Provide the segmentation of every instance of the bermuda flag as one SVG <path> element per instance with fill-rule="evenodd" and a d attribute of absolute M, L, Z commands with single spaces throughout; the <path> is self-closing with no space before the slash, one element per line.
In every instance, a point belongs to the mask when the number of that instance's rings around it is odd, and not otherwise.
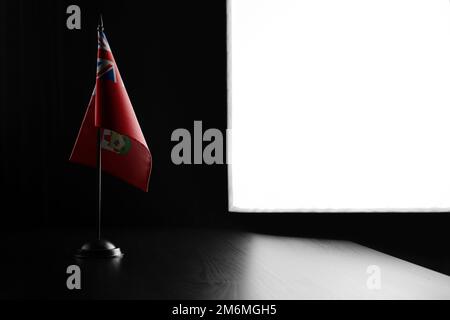
<path fill-rule="evenodd" d="M 70 161 L 93 167 L 97 167 L 97 140 L 98 130 L 101 129 L 101 162 L 102 170 L 125 181 L 147 192 L 152 165 L 152 157 L 135 114 L 104 32 L 99 29 L 98 36 L 98 49 L 96 85 L 88 106 L 71 155 Z"/>

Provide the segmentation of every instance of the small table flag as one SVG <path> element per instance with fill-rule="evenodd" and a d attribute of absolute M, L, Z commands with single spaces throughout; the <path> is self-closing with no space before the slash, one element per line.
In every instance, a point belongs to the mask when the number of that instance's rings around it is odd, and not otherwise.
<path fill-rule="evenodd" d="M 152 157 L 134 111 L 121 77 L 116 63 L 104 32 L 101 28 L 98 33 L 98 50 L 97 61 L 96 84 L 70 157 L 70 161 L 93 167 L 97 167 L 97 135 L 100 127 L 101 133 L 101 166 L 102 170 L 142 190 L 147 192 L 152 165 Z"/>

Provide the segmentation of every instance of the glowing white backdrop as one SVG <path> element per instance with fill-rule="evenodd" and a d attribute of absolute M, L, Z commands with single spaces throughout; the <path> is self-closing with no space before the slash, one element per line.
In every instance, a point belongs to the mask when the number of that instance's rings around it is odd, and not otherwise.
<path fill-rule="evenodd" d="M 450 207 L 450 4 L 447 0 L 229 0 L 229 127 L 231 131 L 228 144 L 230 211 L 349 211 L 392 211 L 431 210 L 442 211 Z"/>

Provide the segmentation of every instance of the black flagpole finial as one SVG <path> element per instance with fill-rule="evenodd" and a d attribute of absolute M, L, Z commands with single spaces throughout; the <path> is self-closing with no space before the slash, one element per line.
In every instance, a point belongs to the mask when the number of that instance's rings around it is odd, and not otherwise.
<path fill-rule="evenodd" d="M 104 29 L 103 23 L 102 14 L 100 14 L 98 26 L 98 31 L 102 32 Z"/>

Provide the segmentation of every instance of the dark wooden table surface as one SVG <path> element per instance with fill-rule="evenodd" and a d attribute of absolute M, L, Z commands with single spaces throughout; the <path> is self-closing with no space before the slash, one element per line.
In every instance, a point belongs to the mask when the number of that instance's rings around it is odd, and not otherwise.
<path fill-rule="evenodd" d="M 2 254 L 0 270 L 3 277 L 0 292 L 0 298 L 83 299 L 383 299 L 450 298 L 450 277 L 351 242 L 330 240 L 275 236 L 239 231 L 204 229 L 139 229 L 105 230 L 105 235 L 123 249 L 125 255 L 121 259 L 77 260 L 71 255 L 92 233 L 84 231 L 44 230 L 37 232 L 3 232 L 1 246 Z M 82 290 L 68 290 L 66 286 L 66 268 L 73 263 L 81 267 Z M 367 286 L 368 275 L 367 268 L 372 265 L 378 266 L 381 273 L 381 290 L 370 290 Z"/>

